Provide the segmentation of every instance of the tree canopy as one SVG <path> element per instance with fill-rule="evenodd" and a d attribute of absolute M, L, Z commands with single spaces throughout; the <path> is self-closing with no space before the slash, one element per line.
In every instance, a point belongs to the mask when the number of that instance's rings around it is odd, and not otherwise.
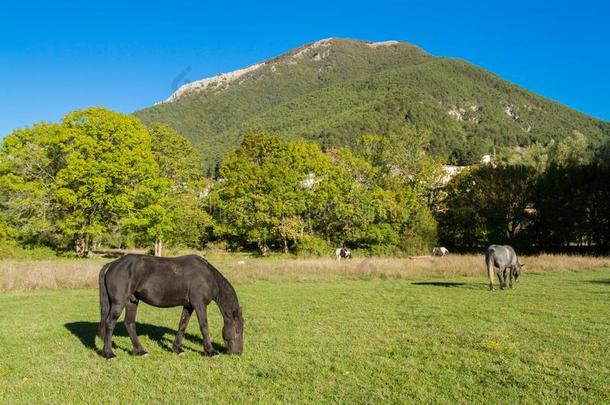
<path fill-rule="evenodd" d="M 45 243 L 73 244 L 78 249 L 91 251 L 93 240 L 112 231 L 133 208 L 139 192 L 146 182 L 156 177 L 158 169 L 151 152 L 150 136 L 144 125 L 135 118 L 100 108 L 90 108 L 67 114 L 60 124 L 41 124 L 27 129 L 15 131 L 4 140 L 0 157 L 0 181 L 6 196 L 4 204 L 12 214 L 13 225 L 18 229 L 22 237 Z"/>

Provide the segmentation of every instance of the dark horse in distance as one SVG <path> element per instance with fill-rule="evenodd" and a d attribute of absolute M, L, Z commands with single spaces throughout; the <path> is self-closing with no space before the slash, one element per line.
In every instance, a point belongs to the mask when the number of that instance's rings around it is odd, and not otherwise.
<path fill-rule="evenodd" d="M 243 350 L 243 316 L 234 287 L 208 262 L 199 256 L 191 255 L 173 258 L 167 258 L 129 254 L 103 266 L 100 272 L 99 283 L 101 318 L 98 332 L 104 343 L 103 356 L 107 358 L 115 357 L 112 348 L 112 336 L 117 321 L 124 308 L 126 309 L 124 322 L 136 355 L 146 355 L 147 353 L 140 344 L 136 332 L 136 314 L 139 301 L 158 307 L 168 307 L 183 306 L 178 332 L 173 343 L 173 350 L 179 354 L 183 353 L 182 342 L 186 328 L 193 310 L 196 312 L 203 338 L 204 353 L 209 356 L 217 354 L 212 345 L 208 328 L 207 313 L 207 305 L 214 300 L 220 309 L 224 320 L 222 335 L 227 345 L 227 354 L 241 354 Z"/>

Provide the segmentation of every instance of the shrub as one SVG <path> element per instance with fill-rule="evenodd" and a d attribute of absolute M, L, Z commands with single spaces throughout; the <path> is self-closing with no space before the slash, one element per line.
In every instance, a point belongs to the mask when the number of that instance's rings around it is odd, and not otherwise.
<path fill-rule="evenodd" d="M 6 240 L 4 241 L 0 241 L 0 260 L 21 260 L 32 259 L 36 260 L 45 259 L 57 258 L 55 251 L 48 247 L 42 247 L 24 248 L 17 244 L 17 242 L 10 240 Z"/>
<path fill-rule="evenodd" d="M 315 257 L 327 256 L 332 253 L 333 249 L 325 240 L 316 236 L 310 235 L 306 235 L 303 239 L 299 240 L 296 246 L 296 251 L 297 255 L 302 256 L 317 256 Z"/>

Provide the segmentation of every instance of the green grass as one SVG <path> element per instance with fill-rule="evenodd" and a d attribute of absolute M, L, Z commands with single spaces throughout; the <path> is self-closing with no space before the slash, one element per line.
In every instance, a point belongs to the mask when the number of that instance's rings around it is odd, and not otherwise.
<path fill-rule="evenodd" d="M 116 361 L 103 360 L 92 347 L 102 345 L 96 335 L 98 316 L 97 290 L 52 290 L 0 294 L 0 403 L 69 403 L 80 402 L 95 403 L 294 402 L 490 402 L 610 403 L 610 270 L 587 272 L 528 274 L 515 290 L 488 292 L 484 277 L 342 280 L 331 282 L 258 282 L 236 285 L 246 319 L 245 354 L 240 357 L 221 355 L 213 358 L 203 357 L 199 330 L 193 318 L 185 342 L 186 356 L 177 356 L 167 350 L 176 331 L 180 309 L 159 309 L 141 304 L 138 318 L 139 335 L 150 356 L 144 359 L 130 355 L 131 345 L 122 325 L 118 327 Z M 222 343 L 220 334 L 221 320 L 214 304 L 209 309 L 213 342 Z"/>

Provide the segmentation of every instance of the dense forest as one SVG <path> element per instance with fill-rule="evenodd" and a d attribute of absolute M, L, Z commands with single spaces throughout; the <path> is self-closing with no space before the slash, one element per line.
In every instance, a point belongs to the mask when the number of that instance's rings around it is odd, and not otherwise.
<path fill-rule="evenodd" d="M 346 246 L 367 254 L 415 254 L 427 252 L 439 242 L 451 248 L 478 248 L 491 243 L 510 243 L 520 246 L 555 247 L 573 244 L 607 248 L 610 237 L 610 142 L 592 146 L 590 140 L 578 132 L 558 142 L 552 141 L 515 150 L 512 154 L 498 155 L 491 164 L 472 165 L 448 181 L 440 161 L 428 151 L 435 140 L 430 130 L 405 122 L 386 132 L 361 136 L 349 147 L 337 147 L 260 131 L 246 133 L 238 146 L 226 154 L 210 176 L 196 147 L 167 124 L 153 123 L 146 127 L 139 119 L 97 107 L 68 113 L 60 123 L 43 123 L 17 130 L 3 139 L 0 151 L 0 243 L 25 247 L 45 246 L 60 251 L 86 255 L 101 247 L 146 247 L 160 255 L 167 246 L 202 248 L 213 242 L 231 250 L 327 255 L 337 246 Z"/>

